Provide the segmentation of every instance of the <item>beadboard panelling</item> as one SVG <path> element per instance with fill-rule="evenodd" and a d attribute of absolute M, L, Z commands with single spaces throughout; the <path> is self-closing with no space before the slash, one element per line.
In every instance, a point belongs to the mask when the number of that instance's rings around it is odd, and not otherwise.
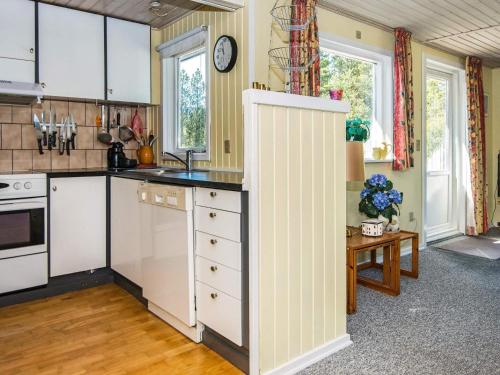
<path fill-rule="evenodd" d="M 257 110 L 259 190 L 259 272 L 260 370 L 263 374 L 346 333 L 345 308 L 345 223 L 346 213 L 345 190 L 345 167 L 344 114 L 264 105 L 259 105 Z"/>
<path fill-rule="evenodd" d="M 216 11 L 208 8 L 204 8 L 189 15 L 161 30 L 161 43 L 172 39 L 201 25 L 209 25 L 210 37 L 210 52 L 218 37 L 225 34 L 233 36 L 238 44 L 238 60 L 232 71 L 228 73 L 220 73 L 215 70 L 211 53 L 208 57 L 210 62 L 210 106 L 211 136 L 211 161 L 195 162 L 196 167 L 204 167 L 228 169 L 243 169 L 243 123 L 242 92 L 247 86 L 248 81 L 246 25 L 247 21 L 246 8 L 231 12 Z M 157 134 L 161 134 L 161 125 L 160 116 L 153 116 L 152 119 L 158 119 L 151 126 Z M 230 153 L 224 153 L 224 140 L 229 140 L 231 147 Z M 157 156 L 161 151 L 161 145 L 157 146 Z M 153 76 L 153 81 L 161 79 Z"/>

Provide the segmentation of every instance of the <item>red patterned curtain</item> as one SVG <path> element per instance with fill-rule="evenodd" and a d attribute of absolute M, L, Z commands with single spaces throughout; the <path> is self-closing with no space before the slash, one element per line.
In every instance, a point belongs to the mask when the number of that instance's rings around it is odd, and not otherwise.
<path fill-rule="evenodd" d="M 393 170 L 405 170 L 414 166 L 414 110 L 413 87 L 412 61 L 411 40 L 411 33 L 402 28 L 396 28 L 395 33 L 394 83 L 394 124 L 393 128 L 394 146 L 394 151 Z"/>
<path fill-rule="evenodd" d="M 296 59 L 302 63 L 309 61 L 313 53 L 319 54 L 319 44 L 317 20 L 316 15 L 305 30 L 290 31 L 290 46 L 291 60 Z M 318 57 L 307 71 L 302 72 L 296 71 L 291 71 L 290 76 L 290 93 L 295 94 L 309 96 L 320 96 L 320 61 Z M 292 23 L 299 24 L 309 19 L 311 15 L 314 11 L 318 0 L 292 0 Z M 305 49 L 293 49 L 298 46 Z"/>
<path fill-rule="evenodd" d="M 488 231 L 487 204 L 486 154 L 485 129 L 484 96 L 482 74 L 482 63 L 480 59 L 476 57 L 467 57 L 466 64 L 467 98 L 468 120 L 468 140 L 470 163 L 470 175 L 473 209 L 473 215 L 468 215 L 467 230 L 467 234 L 472 235 L 476 235 Z"/>

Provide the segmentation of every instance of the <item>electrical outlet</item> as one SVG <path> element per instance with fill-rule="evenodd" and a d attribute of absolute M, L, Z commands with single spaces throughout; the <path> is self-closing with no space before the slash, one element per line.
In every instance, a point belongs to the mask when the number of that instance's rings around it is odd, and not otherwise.
<path fill-rule="evenodd" d="M 356 35 L 356 39 L 361 39 L 362 37 L 362 35 L 361 31 L 357 30 L 355 34 Z"/>
<path fill-rule="evenodd" d="M 225 140 L 224 143 L 224 151 L 227 155 L 228 154 L 231 152 L 230 147 L 230 140 Z"/>
<path fill-rule="evenodd" d="M 409 221 L 411 222 L 415 221 L 415 216 L 414 212 L 410 212 L 409 215 Z"/>

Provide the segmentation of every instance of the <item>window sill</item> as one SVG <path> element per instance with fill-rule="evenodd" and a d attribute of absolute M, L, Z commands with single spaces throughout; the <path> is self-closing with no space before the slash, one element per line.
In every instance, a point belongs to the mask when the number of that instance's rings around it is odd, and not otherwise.
<path fill-rule="evenodd" d="M 365 164 L 380 164 L 391 163 L 392 165 L 393 160 L 391 159 L 387 159 L 381 160 L 371 159 L 365 158 L 364 160 Z"/>

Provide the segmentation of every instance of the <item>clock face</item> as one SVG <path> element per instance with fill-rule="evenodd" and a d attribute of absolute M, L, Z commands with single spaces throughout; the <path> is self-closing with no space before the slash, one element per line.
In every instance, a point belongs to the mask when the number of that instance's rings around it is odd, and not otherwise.
<path fill-rule="evenodd" d="M 219 72 L 229 72 L 234 66 L 236 62 L 237 54 L 237 46 L 236 41 L 232 37 L 224 35 L 219 38 L 216 43 L 214 49 L 213 56 L 214 64 L 216 68 Z"/>

